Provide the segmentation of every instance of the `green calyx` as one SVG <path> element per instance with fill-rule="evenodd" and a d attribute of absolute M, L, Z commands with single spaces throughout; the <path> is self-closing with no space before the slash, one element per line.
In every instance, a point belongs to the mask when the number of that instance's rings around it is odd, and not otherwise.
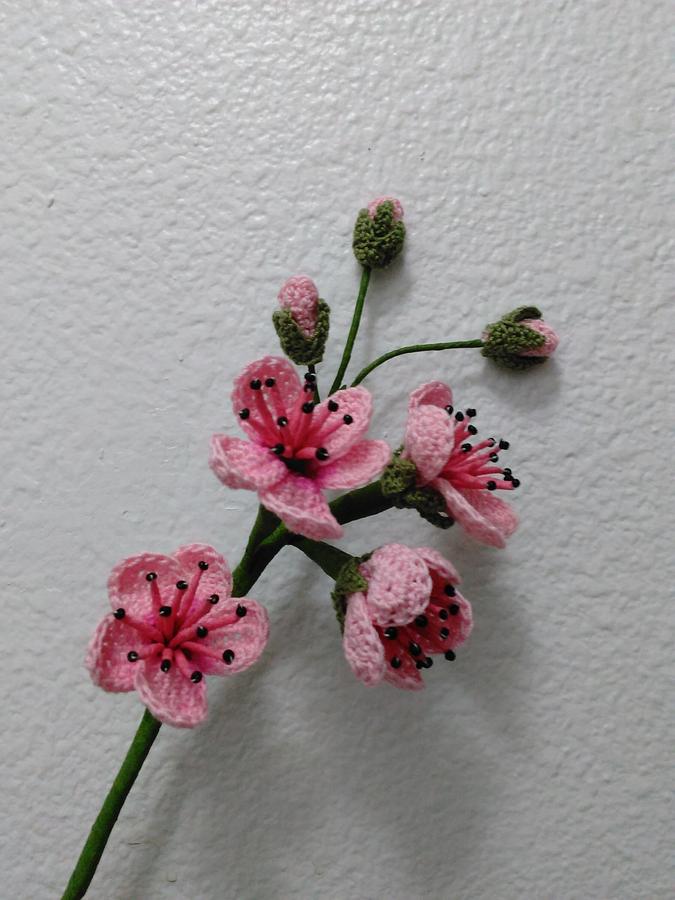
<path fill-rule="evenodd" d="M 375 216 L 371 219 L 367 209 L 360 210 L 355 223 L 353 235 L 353 250 L 356 258 L 361 265 L 368 268 L 383 268 L 390 264 L 393 260 L 402 250 L 405 238 L 405 227 L 402 221 L 395 220 L 393 202 L 385 201 L 378 206 Z"/>
<path fill-rule="evenodd" d="M 543 363 L 547 357 L 521 356 L 522 352 L 540 348 L 545 342 L 544 335 L 520 323 L 528 319 L 542 319 L 542 314 L 538 308 L 531 306 L 522 306 L 506 314 L 498 322 L 486 325 L 482 355 L 493 360 L 499 366 L 510 369 L 524 370 Z"/>
<path fill-rule="evenodd" d="M 335 582 L 335 586 L 331 595 L 336 615 L 341 631 L 344 631 L 344 623 L 347 606 L 347 599 L 351 593 L 367 591 L 368 583 L 359 570 L 359 565 L 370 558 L 370 553 L 358 558 L 353 558 L 342 567 Z"/>
<path fill-rule="evenodd" d="M 394 455 L 391 463 L 385 468 L 380 481 L 383 495 L 390 498 L 396 508 L 408 508 L 417 510 L 422 517 L 431 524 L 444 530 L 453 525 L 454 520 L 448 516 L 445 502 L 442 496 L 431 487 L 416 487 L 417 471 L 413 461 L 400 458 L 400 449 Z"/>
<path fill-rule="evenodd" d="M 287 357 L 300 366 L 316 365 L 322 361 L 329 332 L 330 314 L 330 306 L 323 300 L 319 299 L 317 309 L 317 320 L 313 335 L 309 337 L 299 328 L 288 309 L 278 309 L 273 314 L 273 323 L 283 351 Z"/>

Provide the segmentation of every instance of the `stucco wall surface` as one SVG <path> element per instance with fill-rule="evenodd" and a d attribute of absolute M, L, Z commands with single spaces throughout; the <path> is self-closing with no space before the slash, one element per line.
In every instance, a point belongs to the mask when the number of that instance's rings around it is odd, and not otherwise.
<path fill-rule="evenodd" d="M 105 581 L 115 561 L 146 549 L 166 552 L 189 540 L 211 542 L 235 563 L 256 507 L 253 494 L 225 490 L 206 467 L 208 440 L 213 431 L 239 432 L 228 405 L 231 382 L 244 363 L 277 347 L 269 318 L 281 281 L 297 271 L 312 275 L 334 310 L 325 381 L 335 370 L 359 280 L 349 238 L 356 210 L 375 194 L 394 193 L 405 205 L 409 236 L 404 260 L 373 279 L 355 364 L 407 341 L 478 337 L 483 324 L 522 302 L 538 304 L 563 337 L 556 362 L 525 378 L 495 370 L 473 350 L 396 360 L 368 379 L 377 403 L 372 435 L 399 443 L 409 389 L 438 376 L 452 383 L 461 404 L 478 407 L 480 427 L 508 436 L 522 488 L 515 500 L 523 525 L 502 553 L 475 545 L 460 533 L 431 531 L 413 512 L 395 512 L 350 527 L 342 546 L 356 553 L 394 539 L 444 549 L 459 568 L 477 620 L 472 639 L 453 666 L 434 666 L 422 695 L 362 687 L 342 656 L 326 578 L 291 548 L 280 556 L 251 593 L 269 606 L 273 630 L 265 657 L 245 676 L 209 684 L 210 720 L 195 732 L 163 729 L 112 837 L 89 896 L 102 900 L 404 900 L 408 898 L 487 900 L 662 900 L 674 896 L 671 841 L 674 479 L 672 169 L 671 5 L 665 0 L 495 0 L 327 2 L 22 2 L 0 2 L 3 152 L 0 245 L 2 252 L 2 514 L 1 898 L 27 900 L 57 898 L 142 711 L 136 695 L 105 695 L 92 686 L 82 665 L 88 636 L 106 608 Z"/>

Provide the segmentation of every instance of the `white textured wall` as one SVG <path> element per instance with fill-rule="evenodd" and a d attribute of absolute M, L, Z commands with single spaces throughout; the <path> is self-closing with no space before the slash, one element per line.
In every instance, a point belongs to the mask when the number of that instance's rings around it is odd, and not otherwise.
<path fill-rule="evenodd" d="M 457 532 L 434 533 L 413 513 L 393 513 L 350 528 L 344 546 L 357 552 L 388 540 L 435 543 L 459 565 L 477 617 L 473 638 L 454 666 L 433 668 L 423 697 L 361 687 L 343 661 L 324 576 L 287 549 L 254 589 L 271 610 L 272 637 L 263 661 L 245 677 L 209 683 L 211 720 L 193 733 L 164 728 L 110 842 L 90 895 L 101 900 L 316 900 L 436 898 L 661 900 L 673 896 L 671 816 L 667 806 L 673 745 L 672 704 L 666 703 L 673 652 L 673 273 L 668 216 L 670 4 L 665 0 L 454 0 L 450 2 L 164 2 L 3 2 L 0 6 L 2 77 L 2 492 L 2 898 L 57 898 L 141 713 L 137 697 L 105 695 L 91 685 L 82 664 L 87 638 L 106 607 L 105 582 L 113 562 L 144 549 L 167 551 L 187 540 L 210 541 L 236 562 L 255 506 L 252 494 L 226 492 L 206 466 L 208 437 L 216 430 L 238 431 L 227 402 L 232 379 L 247 360 L 276 348 L 269 317 L 279 284 L 292 272 L 309 272 L 333 307 L 333 337 L 344 335 L 358 281 L 349 234 L 357 208 L 375 194 L 394 192 L 405 204 L 409 233 L 405 263 L 374 279 L 356 364 L 406 340 L 478 336 L 481 325 L 521 302 L 537 303 L 564 337 L 557 363 L 526 378 L 499 373 L 470 351 L 396 361 L 369 379 L 379 407 L 372 433 L 397 443 L 408 389 L 427 378 L 447 378 L 463 404 L 478 406 L 481 426 L 508 435 L 523 488 L 515 499 L 523 525 L 504 553 L 478 547 Z M 333 343 L 325 369 L 334 372 L 339 347 Z"/>

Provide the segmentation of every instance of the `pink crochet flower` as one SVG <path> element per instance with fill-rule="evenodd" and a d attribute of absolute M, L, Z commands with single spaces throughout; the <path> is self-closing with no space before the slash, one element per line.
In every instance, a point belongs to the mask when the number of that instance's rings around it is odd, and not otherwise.
<path fill-rule="evenodd" d="M 116 692 L 136 690 L 153 715 L 162 722 L 179 727 L 194 727 L 206 717 L 207 709 L 204 675 L 230 675 L 248 668 L 261 654 L 268 638 L 268 618 L 266 610 L 253 599 L 231 599 L 232 578 L 226 560 L 208 545 L 194 544 L 179 548 L 173 555 L 144 554 L 126 559 L 114 568 L 107 584 L 113 612 L 101 621 L 90 643 L 86 663 L 94 682 L 105 690 Z"/>
<path fill-rule="evenodd" d="M 552 355 L 555 351 L 559 342 L 559 338 L 555 330 L 542 319 L 537 319 L 532 318 L 520 320 L 519 324 L 539 333 L 543 335 L 545 340 L 543 346 L 529 350 L 522 350 L 519 355 L 529 357 L 547 357 Z"/>
<path fill-rule="evenodd" d="M 455 659 L 455 649 L 466 640 L 472 629 L 471 604 L 455 589 L 460 580 L 455 568 L 436 551 L 430 548 L 411 549 L 403 545 L 391 544 L 377 549 L 368 560 L 359 566 L 360 572 L 368 582 L 368 590 L 348 595 L 344 627 L 343 646 L 346 658 L 355 675 L 367 685 L 373 685 L 385 680 L 401 688 L 416 690 L 424 687 L 421 670 L 432 667 L 434 655 L 442 654 L 450 661 Z"/>
<path fill-rule="evenodd" d="M 307 373 L 304 386 L 292 365 L 282 358 L 269 356 L 256 361 L 247 366 L 236 381 L 232 396 L 233 407 L 249 437 L 248 441 L 219 434 L 212 436 L 210 464 L 218 478 L 230 487 L 256 490 L 263 505 L 281 518 L 289 530 L 317 540 L 342 536 L 342 528 L 332 514 L 322 491 L 326 489 L 347 489 L 363 485 L 381 472 L 392 455 L 386 442 L 363 439 L 369 425 L 372 409 L 371 396 L 365 388 L 358 387 L 341 390 L 319 404 L 313 402 L 313 376 Z"/>
<path fill-rule="evenodd" d="M 282 308 L 289 310 L 294 321 L 305 337 L 309 338 L 313 336 L 317 322 L 319 298 L 318 290 L 312 279 L 304 275 L 289 277 L 280 290 L 278 296 L 279 303 Z"/>
<path fill-rule="evenodd" d="M 416 465 L 418 486 L 429 486 L 444 497 L 448 516 L 457 521 L 475 539 L 500 548 L 517 527 L 517 517 L 508 504 L 493 495 L 495 490 L 510 491 L 519 486 L 519 480 L 513 476 L 511 469 L 500 467 L 498 451 L 508 449 L 509 443 L 503 439 L 498 442 L 491 437 L 474 444 L 470 443 L 478 431 L 471 421 L 477 412 L 473 409 L 455 412 L 452 405 L 452 392 L 448 386 L 440 382 L 431 382 L 420 387 L 410 396 L 408 420 L 405 435 L 403 457 L 411 460 Z"/>

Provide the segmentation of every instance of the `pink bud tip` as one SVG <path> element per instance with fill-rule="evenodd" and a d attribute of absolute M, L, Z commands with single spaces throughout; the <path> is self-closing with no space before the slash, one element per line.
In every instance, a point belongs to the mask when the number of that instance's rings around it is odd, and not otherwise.
<path fill-rule="evenodd" d="M 279 292 L 278 299 L 281 307 L 289 310 L 293 319 L 298 327 L 308 339 L 312 336 L 316 327 L 319 295 L 317 288 L 312 279 L 304 275 L 297 275 L 291 277 L 284 283 Z"/>
<path fill-rule="evenodd" d="M 544 336 L 545 340 L 544 344 L 537 348 L 521 352 L 519 355 L 529 357 L 547 357 L 552 355 L 558 346 L 559 338 L 557 334 L 546 322 L 541 319 L 524 319 L 519 324 L 524 325 Z"/>
<path fill-rule="evenodd" d="M 399 200 L 395 198 L 387 196 L 383 196 L 375 199 L 368 204 L 368 213 L 371 219 L 373 219 L 380 205 L 384 202 L 389 201 L 393 204 L 394 216 L 394 221 L 400 221 L 403 217 L 404 213 L 403 208 Z"/>

